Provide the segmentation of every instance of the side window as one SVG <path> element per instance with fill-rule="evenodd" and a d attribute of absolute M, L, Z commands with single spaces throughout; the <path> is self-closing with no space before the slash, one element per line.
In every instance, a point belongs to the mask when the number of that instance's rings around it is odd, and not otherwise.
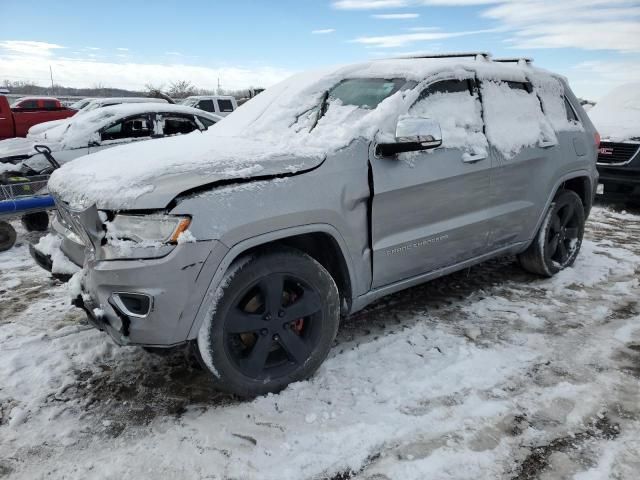
<path fill-rule="evenodd" d="M 216 102 L 218 102 L 219 111 L 224 113 L 229 112 L 233 112 L 234 110 L 232 101 L 227 99 L 220 99 Z"/>
<path fill-rule="evenodd" d="M 198 128 L 194 120 L 190 118 L 177 115 L 163 114 L 161 119 L 162 131 L 164 136 L 186 134 L 198 129 Z"/>
<path fill-rule="evenodd" d="M 567 120 L 570 122 L 580 123 L 580 121 L 572 106 L 566 97 L 563 97 L 565 106 Z"/>
<path fill-rule="evenodd" d="M 198 120 L 207 128 L 208 128 L 216 123 L 216 122 L 205 117 L 199 116 L 198 115 Z"/>
<path fill-rule="evenodd" d="M 197 106 L 200 109 L 205 110 L 203 111 L 214 112 L 215 114 L 215 108 L 213 100 L 200 100 Z"/>
<path fill-rule="evenodd" d="M 408 114 L 431 118 L 439 122 L 442 133 L 442 148 L 458 148 L 476 154 L 483 152 L 487 145 L 483 131 L 482 108 L 477 91 L 472 80 L 444 80 L 430 85 L 419 95 L 418 99 L 410 109 Z"/>
<path fill-rule="evenodd" d="M 43 105 L 45 110 L 56 110 L 58 109 L 57 102 L 53 100 L 44 100 Z"/>
<path fill-rule="evenodd" d="M 36 100 L 26 100 L 21 102 L 18 106 L 19 109 L 32 110 L 38 109 L 38 101 Z"/>
<path fill-rule="evenodd" d="M 544 114 L 537 94 L 530 90 L 529 84 L 518 82 L 507 82 L 496 80 L 488 80 L 483 82 L 481 87 L 486 135 L 489 142 L 507 158 L 511 158 L 518 154 L 523 148 L 537 146 L 544 143 L 557 141 L 552 126 Z"/>
<path fill-rule="evenodd" d="M 150 119 L 146 116 L 129 117 L 121 121 L 102 131 L 101 136 L 101 141 L 142 138 L 149 137 L 153 134 L 153 127 Z"/>

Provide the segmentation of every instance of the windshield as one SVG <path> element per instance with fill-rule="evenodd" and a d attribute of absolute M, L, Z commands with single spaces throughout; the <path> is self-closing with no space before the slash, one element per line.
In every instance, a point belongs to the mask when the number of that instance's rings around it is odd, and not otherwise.
<path fill-rule="evenodd" d="M 366 109 L 375 109 L 383 100 L 392 95 L 402 88 L 407 80 L 399 78 L 392 79 L 363 78 L 359 79 L 351 79 L 343 80 L 329 91 L 329 98 L 340 100 L 343 105 L 351 105 Z"/>
<path fill-rule="evenodd" d="M 91 101 L 91 100 L 84 99 L 82 100 L 77 101 L 69 106 L 69 108 L 76 110 L 80 110 L 84 107 L 88 105 Z"/>

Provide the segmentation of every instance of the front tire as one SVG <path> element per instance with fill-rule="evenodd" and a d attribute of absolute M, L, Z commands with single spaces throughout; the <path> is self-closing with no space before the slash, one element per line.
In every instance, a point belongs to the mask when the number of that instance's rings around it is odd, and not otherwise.
<path fill-rule="evenodd" d="M 198 348 L 205 365 L 211 371 L 219 389 L 245 397 L 251 397 L 281 390 L 290 383 L 305 379 L 312 375 L 326 358 L 337 333 L 339 321 L 339 294 L 334 280 L 324 267 L 305 253 L 292 249 L 284 249 L 241 258 L 231 266 L 217 292 L 213 315 L 202 325 L 198 338 Z"/>
<path fill-rule="evenodd" d="M 518 256 L 521 266 L 529 272 L 543 276 L 550 277 L 562 270 L 573 265 L 579 253 L 584 234 L 585 218 L 584 207 L 580 198 L 575 192 L 568 190 L 560 190 L 556 195 L 535 238 L 527 250 Z"/>

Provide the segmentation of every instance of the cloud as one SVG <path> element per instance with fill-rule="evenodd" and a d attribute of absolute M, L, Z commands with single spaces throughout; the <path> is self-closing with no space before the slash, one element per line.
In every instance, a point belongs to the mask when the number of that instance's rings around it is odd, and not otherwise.
<path fill-rule="evenodd" d="M 396 8 L 408 6 L 407 0 L 337 0 L 332 3 L 332 6 L 337 9 L 350 10 L 364 10 L 375 9 Z"/>
<path fill-rule="evenodd" d="M 513 33 L 508 40 L 512 47 L 522 49 L 547 48 L 576 48 L 588 50 L 613 50 L 621 52 L 640 52 L 640 9 L 635 2 L 628 0 L 564 0 L 560 3 L 556 0 L 522 0 L 518 2 L 503 0 L 500 5 L 493 6 L 482 13 L 483 17 L 499 21 L 504 29 Z"/>
<path fill-rule="evenodd" d="M 183 56 L 182 53 L 174 51 L 168 51 L 163 53 L 165 53 L 165 55 L 178 56 Z"/>
<path fill-rule="evenodd" d="M 363 36 L 352 40 L 352 42 L 362 44 L 372 48 L 394 48 L 403 47 L 418 42 L 440 40 L 465 36 L 492 32 L 494 30 L 478 30 L 476 31 L 446 32 L 433 31 L 435 32 L 420 32 L 394 35 L 378 36 Z"/>
<path fill-rule="evenodd" d="M 394 14 L 373 14 L 372 16 L 373 18 L 382 19 L 389 19 L 393 20 L 396 19 L 400 20 L 405 19 L 414 19 L 419 17 L 420 15 L 416 13 L 398 13 Z"/>
<path fill-rule="evenodd" d="M 252 87 L 268 87 L 291 75 L 291 71 L 270 66 L 252 67 L 239 66 L 214 68 L 181 64 L 163 65 L 165 64 L 108 61 L 104 59 L 78 59 L 54 57 L 47 58 L 47 62 L 42 63 L 42 57 L 38 55 L 4 54 L 0 51 L 0 74 L 0 80 L 6 78 L 10 80 L 29 80 L 43 85 L 49 83 L 49 65 L 51 65 L 56 83 L 71 87 L 85 87 L 98 83 L 114 87 L 138 90 L 143 90 L 145 85 L 150 82 L 155 85 L 168 84 L 173 81 L 187 79 L 199 87 L 212 89 L 217 87 L 217 78 L 221 78 L 222 88 L 237 89 Z M 11 71 L 11 75 L 5 73 Z"/>
<path fill-rule="evenodd" d="M 129 51 L 129 48 L 119 47 L 115 49 L 119 51 L 123 51 L 125 52 Z"/>
<path fill-rule="evenodd" d="M 627 83 L 640 81 L 640 62 L 636 59 L 625 60 L 621 59 L 614 60 L 606 60 L 582 62 L 569 68 L 569 70 L 562 73 L 570 78 L 570 83 L 572 88 L 578 96 L 592 100 L 597 100 L 608 93 L 614 88 L 623 84 Z"/>
<path fill-rule="evenodd" d="M 86 50 L 89 50 L 96 51 L 101 49 L 98 47 L 85 47 Z"/>
<path fill-rule="evenodd" d="M 24 41 L 7 40 L 3 41 L 0 41 L 0 50 L 4 50 L 9 54 L 20 54 L 40 56 L 52 56 L 55 49 L 61 49 L 66 48 L 56 44 L 34 41 Z"/>
<path fill-rule="evenodd" d="M 331 28 L 326 28 L 328 29 L 322 29 L 314 30 L 310 33 L 315 34 L 330 34 L 335 32 L 335 29 Z"/>

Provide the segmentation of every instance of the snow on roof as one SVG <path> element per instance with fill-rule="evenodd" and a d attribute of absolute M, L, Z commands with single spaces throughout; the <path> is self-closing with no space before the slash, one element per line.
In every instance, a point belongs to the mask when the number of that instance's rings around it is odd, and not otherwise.
<path fill-rule="evenodd" d="M 622 85 L 612 91 L 604 97 L 592 108 L 588 112 L 589 116 L 603 139 L 607 139 L 613 141 L 623 141 L 631 139 L 640 139 L 640 82 L 635 82 Z"/>
<path fill-rule="evenodd" d="M 335 102 L 314 128 L 310 128 L 317 114 L 317 108 L 324 93 L 343 80 L 359 78 L 401 78 L 419 83 L 440 78 L 468 78 L 470 74 L 482 78 L 525 82 L 535 76 L 550 77 L 549 73 L 526 65 L 494 63 L 487 59 L 442 58 L 379 60 L 297 74 L 267 90 L 241 106 L 230 116 L 201 135 L 192 135 L 128 145 L 92 154 L 91 162 L 71 162 L 53 175 L 49 186 L 69 199 L 80 198 L 98 202 L 111 192 L 110 204 L 115 196 L 127 207 L 142 192 L 152 191 L 159 177 L 175 174 L 192 174 L 198 176 L 213 169 L 220 170 L 222 165 L 230 171 L 252 167 L 266 168 L 266 162 L 288 158 L 295 164 L 295 158 L 322 158 L 348 145 L 356 138 L 393 140 L 397 116 L 406 111 L 419 95 L 418 89 L 400 90 L 384 99 L 375 109 L 368 110 Z M 89 176 L 95 188 L 95 195 L 79 190 Z M 127 176 L 122 178 L 121 171 L 128 171 Z M 135 172 L 130 170 L 134 158 Z"/>
<path fill-rule="evenodd" d="M 102 128 L 122 118 L 133 115 L 156 112 L 195 114 L 210 118 L 215 121 L 219 121 L 220 117 L 201 110 L 181 105 L 150 103 L 125 103 L 101 108 L 83 114 L 70 117 L 68 121 L 47 130 L 39 137 L 48 142 L 60 142 L 60 150 L 85 146 L 90 136 Z"/>

